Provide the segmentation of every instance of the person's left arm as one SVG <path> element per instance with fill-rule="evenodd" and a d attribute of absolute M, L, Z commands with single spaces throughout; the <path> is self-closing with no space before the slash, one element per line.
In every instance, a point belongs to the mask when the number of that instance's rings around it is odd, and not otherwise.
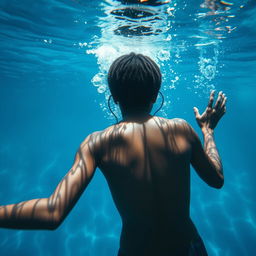
<path fill-rule="evenodd" d="M 11 205 L 0 206 L 0 227 L 18 229 L 46 229 L 53 230 L 57 228 L 62 222 L 74 206 L 93 177 L 96 167 L 94 152 L 92 148 L 92 144 L 90 141 L 90 137 L 89 135 L 80 146 L 76 154 L 73 166 L 72 167 L 63 178 L 58 185 L 55 190 L 49 198 L 43 198 L 30 200 Z"/>

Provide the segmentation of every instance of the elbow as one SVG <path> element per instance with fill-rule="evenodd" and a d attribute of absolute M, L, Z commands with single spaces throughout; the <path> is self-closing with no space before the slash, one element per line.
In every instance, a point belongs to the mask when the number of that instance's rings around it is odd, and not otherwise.
<path fill-rule="evenodd" d="M 60 225 L 60 223 L 56 222 L 51 222 L 47 229 L 51 231 L 55 231 L 57 228 L 58 230 L 58 228 Z"/>
<path fill-rule="evenodd" d="M 214 183 L 209 184 L 210 186 L 217 189 L 221 189 L 224 185 L 224 178 L 223 177 L 219 177 Z"/>
<path fill-rule="evenodd" d="M 62 218 L 57 215 L 57 216 L 54 217 L 50 222 L 47 228 L 49 230 L 53 231 L 59 228 L 60 225 L 62 224 L 63 220 Z"/>
<path fill-rule="evenodd" d="M 223 171 L 222 167 L 218 169 L 215 169 L 214 171 L 215 175 L 212 176 L 210 180 L 211 181 L 209 185 L 214 188 L 219 189 L 221 189 L 224 185 L 224 180 Z"/>
<path fill-rule="evenodd" d="M 220 182 L 215 185 L 216 190 L 217 189 L 221 189 L 222 188 L 224 184 L 224 180 Z"/>

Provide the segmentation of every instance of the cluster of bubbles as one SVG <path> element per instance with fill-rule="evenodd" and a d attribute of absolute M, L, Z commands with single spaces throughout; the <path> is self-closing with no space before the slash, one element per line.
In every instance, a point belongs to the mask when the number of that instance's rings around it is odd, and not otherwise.
<path fill-rule="evenodd" d="M 175 10 L 175 4 L 169 4 L 158 7 L 148 7 L 138 5 L 134 6 L 129 6 L 129 10 L 124 10 L 128 7 L 114 1 L 108 0 L 101 4 L 103 11 L 106 15 L 106 16 L 100 18 L 99 25 L 101 29 L 101 37 L 94 40 L 94 42 L 88 44 L 86 52 L 88 54 L 93 54 L 96 56 L 99 69 L 97 74 L 95 74 L 91 81 L 93 85 L 97 88 L 98 93 L 103 94 L 105 100 L 100 102 L 100 106 L 105 113 L 105 116 L 110 119 L 114 118 L 109 114 L 108 107 L 108 100 L 110 93 L 107 84 L 107 73 L 112 62 L 118 57 L 131 52 L 140 53 L 150 57 L 160 66 L 163 77 L 163 82 L 166 80 L 167 72 L 170 73 L 170 66 L 167 64 L 172 57 L 173 48 L 171 35 L 168 31 L 171 26 L 169 22 L 168 17 L 174 16 Z M 124 25 L 128 22 L 136 24 L 136 30 L 127 35 L 127 28 L 124 29 Z M 120 114 L 119 110 L 115 104 L 111 102 L 111 109 L 120 119 Z M 169 102 L 167 98 L 163 108 L 161 111 L 164 116 Z M 178 80 L 177 78 L 172 84 L 173 88 Z M 162 31 L 161 33 L 156 32 L 156 28 Z M 157 12 L 155 8 L 162 9 Z M 168 89 L 166 85 L 163 90 Z M 147 36 L 147 40 L 145 40 L 145 36 Z M 142 29 L 146 27 L 148 29 Z M 159 102 L 161 99 L 157 99 Z"/>
<path fill-rule="evenodd" d="M 166 50 L 160 50 L 158 54 L 157 55 L 158 59 L 162 62 L 167 61 L 170 59 L 170 54 L 171 56 L 170 51 Z"/>
<path fill-rule="evenodd" d="M 238 28 L 233 24 L 232 20 L 236 17 L 235 12 L 238 13 L 244 8 L 244 4 L 240 4 L 244 1 L 239 1 L 240 3 L 236 4 L 232 2 L 222 1 L 212 1 L 206 0 L 199 6 L 206 11 L 199 13 L 196 14 L 196 19 L 194 20 L 200 19 L 204 21 L 208 22 L 208 28 L 206 32 L 211 34 L 214 37 L 218 39 L 223 39 L 227 37 L 227 34 L 229 34 L 234 30 Z"/>
<path fill-rule="evenodd" d="M 95 74 L 91 81 L 93 85 L 97 88 L 98 93 L 104 95 L 104 101 L 99 104 L 105 113 L 107 118 L 113 119 L 108 110 L 108 100 L 110 93 L 107 84 L 107 73 L 112 62 L 120 56 L 130 52 L 141 53 L 150 57 L 160 66 L 163 77 L 163 83 L 162 90 L 166 91 L 175 90 L 182 79 L 186 80 L 187 76 L 181 77 L 179 73 L 175 70 L 175 65 L 181 63 L 184 59 L 182 54 L 188 50 L 188 40 L 186 38 L 180 39 L 177 35 L 177 30 L 172 27 L 175 25 L 175 14 L 178 9 L 177 4 L 173 2 L 158 6 L 130 5 L 123 5 L 120 1 L 106 0 L 100 3 L 104 16 L 99 18 L 98 26 L 101 28 L 101 37 L 95 37 L 91 43 L 79 43 L 80 48 L 87 47 L 86 53 L 95 55 L 99 69 L 97 74 Z M 220 21 L 213 14 L 214 28 L 211 27 L 212 21 L 211 17 L 212 16 L 207 12 L 195 15 L 196 19 L 200 19 L 200 22 L 197 34 L 193 36 L 197 42 L 193 47 L 198 54 L 197 71 L 193 76 L 193 93 L 208 95 L 209 90 L 214 89 L 214 80 L 218 73 L 220 45 L 222 39 L 214 34 L 210 30 L 219 32 Z M 170 105 L 169 93 L 165 93 L 165 102 L 161 114 L 165 116 Z M 112 101 L 111 106 L 113 112 L 120 117 L 119 110 Z M 228 13 L 229 19 L 233 16 Z M 225 7 L 227 10 L 231 7 Z M 217 13 L 218 18 L 220 13 Z"/>
<path fill-rule="evenodd" d="M 215 47 L 206 48 L 208 47 L 200 48 L 200 54 L 198 64 L 200 73 L 204 76 L 204 78 L 208 80 L 209 81 L 213 80 L 215 77 L 217 72 L 218 60 L 219 52 L 218 45 L 213 46 Z"/>
<path fill-rule="evenodd" d="M 222 41 L 226 39 L 228 34 L 232 33 L 237 27 L 232 23 L 232 19 L 236 17 L 235 14 L 240 12 L 244 7 L 244 5 L 241 5 L 242 1 L 240 3 L 240 5 L 232 2 L 222 1 L 212 1 L 204 0 L 200 6 L 202 8 L 203 12 L 196 13 L 194 21 L 199 23 L 198 31 L 197 35 L 192 36 L 198 39 L 198 41 L 194 46 L 199 52 L 199 57 L 198 64 L 199 74 L 194 75 L 194 83 L 195 93 L 203 92 L 204 93 L 208 93 L 210 89 L 214 89 L 214 80 L 219 72 L 219 68 L 224 67 L 219 62 L 219 57 L 221 50 L 221 45 Z"/>
<path fill-rule="evenodd" d="M 218 64 L 219 48 L 218 44 L 210 44 L 210 45 L 202 47 L 198 47 L 199 53 L 199 59 L 198 63 L 199 73 L 194 76 L 195 79 L 194 82 L 195 93 L 199 93 L 197 89 L 199 89 L 203 91 L 203 93 L 207 93 L 210 90 L 215 88 L 213 81 L 216 76 L 218 72 Z"/>
<path fill-rule="evenodd" d="M 152 46 L 143 44 L 143 45 L 140 44 L 135 48 L 131 46 L 127 45 L 127 42 L 124 43 L 120 41 L 116 41 L 116 43 L 102 45 L 95 49 L 88 49 L 86 54 L 94 54 L 97 58 L 97 62 L 99 66 L 99 71 L 91 80 L 92 84 L 97 88 L 98 93 L 104 94 L 105 101 L 100 103 L 100 106 L 105 113 L 107 118 L 113 118 L 109 113 L 107 104 L 110 93 L 107 84 L 107 73 L 112 62 L 118 57 L 133 51 L 134 52 L 143 54 L 149 56 L 160 66 L 162 66 L 160 63 L 166 62 L 170 60 L 171 55 L 170 50 L 164 49 L 159 51 L 156 47 L 152 52 Z M 111 102 L 111 107 L 113 112 L 120 118 L 121 116 L 119 110 L 116 105 Z M 166 76 L 163 72 L 163 81 Z"/>

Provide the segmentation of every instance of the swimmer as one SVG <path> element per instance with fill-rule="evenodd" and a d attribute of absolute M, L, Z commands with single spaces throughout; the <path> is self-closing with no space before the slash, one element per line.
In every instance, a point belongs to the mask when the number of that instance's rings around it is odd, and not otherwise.
<path fill-rule="evenodd" d="M 72 168 L 66 174 L 49 197 L 30 200 L 0 207 L 0 227 L 19 229 L 42 229 L 55 230 L 61 225 L 80 197 L 92 179 L 97 167 L 101 170 L 107 181 L 115 204 L 122 220 L 122 228 L 118 256 L 162 256 L 166 255 L 178 256 L 207 255 L 205 247 L 190 217 L 190 164 L 194 167 L 200 178 L 210 186 L 219 189 L 223 186 L 224 182 L 222 163 L 215 144 L 214 135 L 214 129 L 226 111 L 226 96 L 220 91 L 214 105 L 214 91 L 211 92 L 208 104 L 204 112 L 200 114 L 198 108 L 194 108 L 195 117 L 204 137 L 203 147 L 197 134 L 187 121 L 179 118 L 168 119 L 150 114 L 152 107 L 156 100 L 161 84 L 161 72 L 156 63 L 148 57 L 141 54 L 131 53 L 120 57 L 113 62 L 108 73 L 108 84 L 114 102 L 119 106 L 122 113 L 122 120 L 104 130 L 95 132 L 86 137 L 77 150 Z"/>

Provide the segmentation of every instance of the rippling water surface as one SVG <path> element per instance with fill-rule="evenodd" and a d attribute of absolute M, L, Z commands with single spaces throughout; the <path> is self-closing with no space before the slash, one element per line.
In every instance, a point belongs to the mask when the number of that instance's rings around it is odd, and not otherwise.
<path fill-rule="evenodd" d="M 189 121 L 199 134 L 193 115 L 192 107 L 197 106 L 203 111 L 210 89 L 223 90 L 228 96 L 227 114 L 216 130 L 215 136 L 224 166 L 225 186 L 221 191 L 207 187 L 192 171 L 191 215 L 206 245 L 209 255 L 228 256 L 255 255 L 256 221 L 254 154 L 255 130 L 256 32 L 256 16 L 255 1 L 235 0 L 231 2 L 217 1 L 144 1 L 140 4 L 130 1 L 40 0 L 7 1 L 0 0 L 0 119 L 0 204 L 14 203 L 28 199 L 49 196 L 59 181 L 69 169 L 73 161 L 73 157 L 81 141 L 92 131 L 102 129 L 114 122 L 106 103 L 109 93 L 106 83 L 106 76 L 110 63 L 120 55 L 134 51 L 148 55 L 160 65 L 163 75 L 162 91 L 165 96 L 165 103 L 159 114 L 168 117 L 182 117 Z M 75 208 L 57 231 L 18 231 L 1 229 L 0 255 L 116 255 L 121 225 L 120 218 L 114 206 L 106 182 L 98 170 L 94 178 Z M 118 109 L 111 103 L 112 107 L 120 119 Z M 162 102 L 158 99 L 155 108 Z"/>

